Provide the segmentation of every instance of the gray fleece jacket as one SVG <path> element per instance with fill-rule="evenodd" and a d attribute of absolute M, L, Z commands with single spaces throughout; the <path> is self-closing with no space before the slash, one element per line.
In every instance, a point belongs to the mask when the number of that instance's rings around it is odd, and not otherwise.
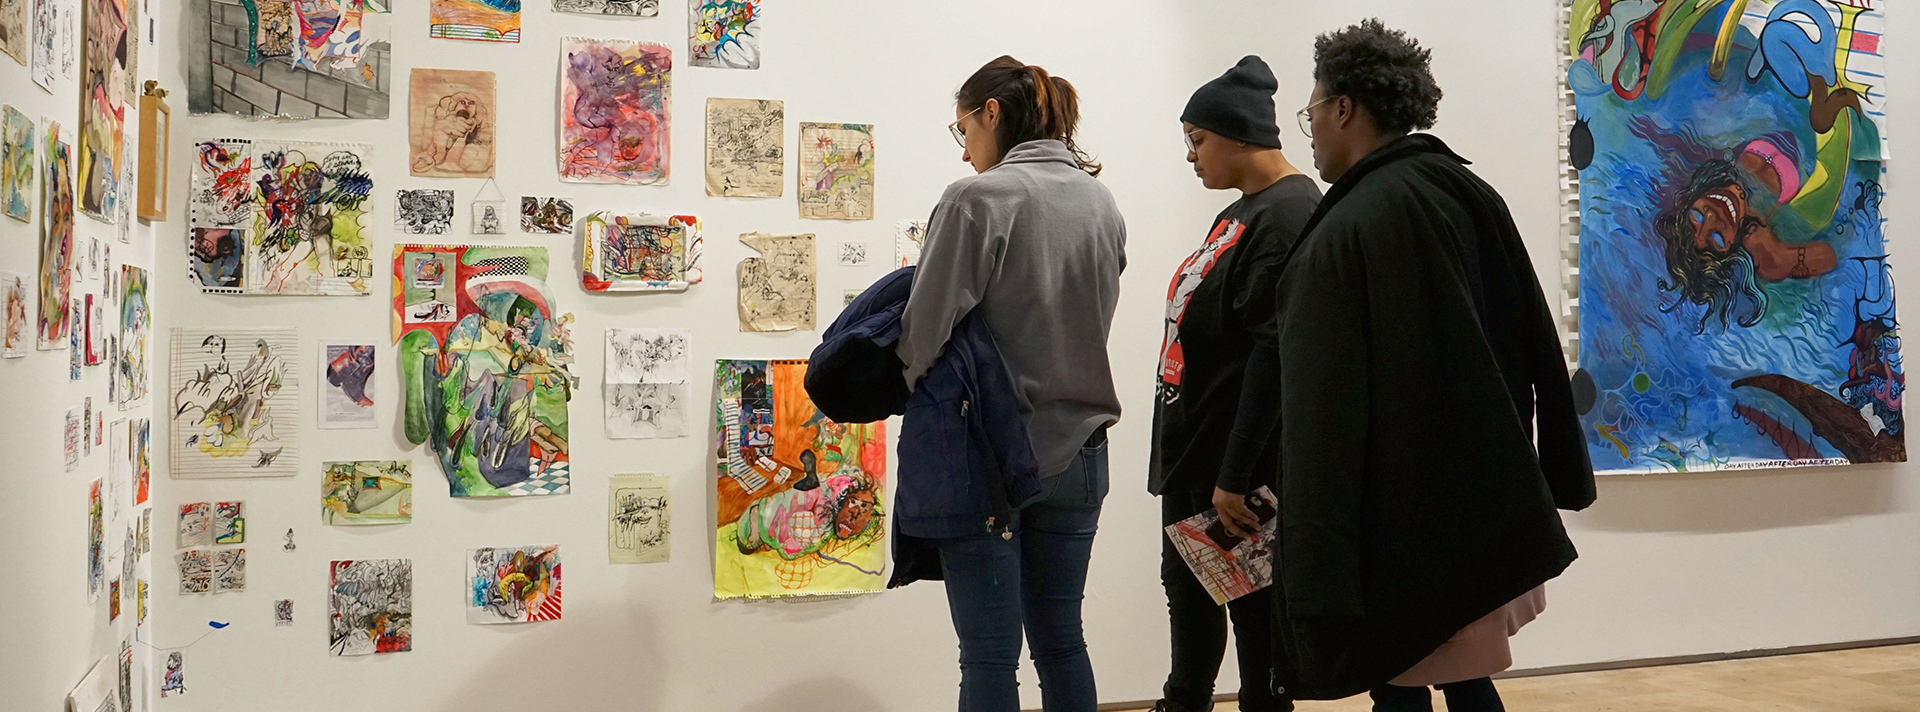
<path fill-rule="evenodd" d="M 905 366 L 906 383 L 916 384 L 934 364 L 958 321 L 978 306 L 1001 352 L 1020 396 L 1033 411 L 1029 431 L 1042 476 L 1063 473 L 1095 429 L 1118 421 L 1121 412 L 1106 348 L 1125 262 L 1125 224 L 1107 187 L 1077 167 L 1071 152 L 1058 140 L 1036 140 L 1014 146 L 996 167 L 950 184 L 932 214 L 922 256 L 902 320 L 902 335 L 895 350 Z"/>

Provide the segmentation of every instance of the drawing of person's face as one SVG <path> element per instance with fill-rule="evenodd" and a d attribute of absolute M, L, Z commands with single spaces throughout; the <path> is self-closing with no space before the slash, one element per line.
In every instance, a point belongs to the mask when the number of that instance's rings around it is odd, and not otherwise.
<path fill-rule="evenodd" d="M 841 539 L 849 539 L 867 530 L 874 515 L 877 504 L 876 494 L 870 489 L 862 488 L 849 493 L 844 499 L 836 516 L 836 536 Z"/>
<path fill-rule="evenodd" d="M 1760 220 L 1749 216 L 1746 190 L 1736 182 L 1699 191 L 1690 206 L 1690 217 L 1693 227 L 1693 243 L 1696 249 L 1726 255 L 1740 246 L 1750 220 Z"/>

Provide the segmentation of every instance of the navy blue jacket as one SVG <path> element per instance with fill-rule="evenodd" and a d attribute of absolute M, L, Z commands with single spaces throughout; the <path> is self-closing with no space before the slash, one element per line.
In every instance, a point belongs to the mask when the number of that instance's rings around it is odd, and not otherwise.
<path fill-rule="evenodd" d="M 938 540 L 1007 531 L 1013 511 L 1040 494 L 1039 472 L 1027 431 L 1031 409 L 1021 401 L 986 323 L 970 314 L 956 325 L 941 357 L 918 385 L 909 390 L 895 346 L 915 269 L 909 266 L 887 275 L 854 300 L 823 334 L 823 342 L 811 354 L 804 385 L 820 412 L 836 422 L 869 422 L 904 413 L 898 444 L 894 529 L 895 571 L 889 587 L 940 577 L 938 563 L 928 546 Z"/>

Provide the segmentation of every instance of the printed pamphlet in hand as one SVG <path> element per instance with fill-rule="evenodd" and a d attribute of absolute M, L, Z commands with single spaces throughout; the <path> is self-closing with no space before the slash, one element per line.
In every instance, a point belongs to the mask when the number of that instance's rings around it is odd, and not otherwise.
<path fill-rule="evenodd" d="M 1219 606 L 1269 586 L 1273 579 L 1273 548 L 1277 519 L 1277 501 L 1268 487 L 1263 487 L 1246 496 L 1246 505 L 1259 519 L 1260 525 L 1255 538 L 1249 539 L 1232 534 L 1221 522 L 1217 510 L 1212 509 L 1165 527 L 1165 532 L 1199 581 Z"/>

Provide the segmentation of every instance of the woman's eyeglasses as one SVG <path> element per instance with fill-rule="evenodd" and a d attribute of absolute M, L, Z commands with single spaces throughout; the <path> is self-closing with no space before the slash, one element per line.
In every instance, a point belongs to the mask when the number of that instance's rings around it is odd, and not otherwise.
<path fill-rule="evenodd" d="M 980 108 L 976 108 L 952 123 L 948 127 L 950 133 L 958 145 L 965 149 L 966 145 L 966 135 L 965 130 L 960 127 L 960 123 L 966 118 L 980 111 Z"/>
<path fill-rule="evenodd" d="M 1185 141 L 1185 147 L 1189 152 L 1193 152 L 1197 151 L 1197 147 L 1199 142 L 1197 138 L 1199 131 L 1198 130 L 1191 132 L 1183 132 L 1183 136 Z"/>
<path fill-rule="evenodd" d="M 1296 116 L 1298 121 L 1299 127 L 1305 136 L 1312 139 L 1313 133 L 1311 123 L 1311 110 L 1337 97 L 1333 96 L 1328 96 L 1318 101 L 1313 103 L 1297 112 Z"/>

